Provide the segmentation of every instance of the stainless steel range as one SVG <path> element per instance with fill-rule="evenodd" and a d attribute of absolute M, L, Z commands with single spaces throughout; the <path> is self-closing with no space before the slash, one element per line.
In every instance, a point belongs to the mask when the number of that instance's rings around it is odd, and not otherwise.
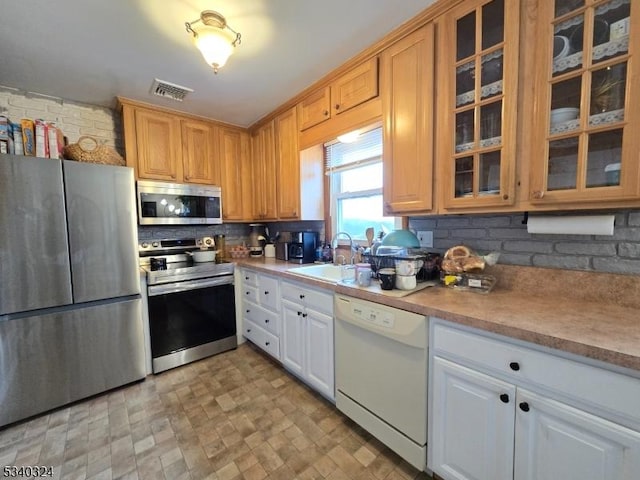
<path fill-rule="evenodd" d="M 218 263 L 214 261 L 194 262 L 191 252 L 199 250 L 201 246 L 212 246 L 213 241 L 209 236 L 202 239 L 169 239 L 145 241 L 139 244 L 140 265 L 146 272 L 147 278 L 148 310 L 153 373 L 157 373 L 237 347 L 235 315 L 235 305 L 233 279 L 235 264 L 226 262 Z"/>

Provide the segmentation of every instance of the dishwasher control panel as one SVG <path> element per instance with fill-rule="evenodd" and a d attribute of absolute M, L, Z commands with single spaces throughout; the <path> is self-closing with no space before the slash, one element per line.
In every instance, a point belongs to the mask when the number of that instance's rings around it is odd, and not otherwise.
<path fill-rule="evenodd" d="M 393 328 L 395 323 L 395 319 L 393 314 L 389 312 L 369 307 L 353 302 L 351 312 L 353 316 L 363 321 L 382 327 L 389 328 Z"/>

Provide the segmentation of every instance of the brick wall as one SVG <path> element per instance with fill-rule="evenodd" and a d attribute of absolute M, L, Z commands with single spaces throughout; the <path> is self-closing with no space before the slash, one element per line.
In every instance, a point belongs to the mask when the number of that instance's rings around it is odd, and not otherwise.
<path fill-rule="evenodd" d="M 0 86 L 0 115 L 8 116 L 13 122 L 19 122 L 21 118 L 40 119 L 56 123 L 70 143 L 75 143 L 81 135 L 90 135 L 107 145 L 115 148 L 120 154 L 124 156 L 123 130 L 121 116 L 111 109 L 93 105 L 83 104 L 21 91 Z"/>
<path fill-rule="evenodd" d="M 505 264 L 640 275 L 640 211 L 626 210 L 600 213 L 615 213 L 615 230 L 613 236 L 577 235 L 553 235 L 529 234 L 523 221 L 524 214 L 439 216 L 429 217 L 411 217 L 409 223 L 411 229 L 418 230 L 430 230 L 434 232 L 434 250 L 442 253 L 452 246 L 459 244 L 464 244 L 481 253 L 496 251 L 501 253 L 499 263 Z"/>

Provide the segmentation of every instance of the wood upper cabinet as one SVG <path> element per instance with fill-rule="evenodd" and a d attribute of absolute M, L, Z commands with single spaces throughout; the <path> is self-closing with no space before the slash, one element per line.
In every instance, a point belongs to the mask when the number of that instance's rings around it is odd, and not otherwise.
<path fill-rule="evenodd" d="M 249 140 L 248 133 L 240 129 L 220 127 L 218 135 L 218 145 L 220 157 L 221 171 L 222 206 L 223 220 L 228 221 L 243 221 L 251 219 L 252 194 L 251 173 L 249 162 Z"/>
<path fill-rule="evenodd" d="M 179 159 L 181 155 L 180 148 L 180 122 L 173 115 L 144 109 L 137 109 L 128 113 L 133 117 L 134 126 L 125 126 L 129 135 L 126 135 L 127 145 L 127 160 L 130 161 L 130 149 L 135 152 L 137 174 L 139 178 L 170 181 L 180 181 L 182 177 L 182 165 Z M 133 136 L 135 145 L 129 146 L 130 136 Z"/>
<path fill-rule="evenodd" d="M 314 126 L 373 98 L 378 96 L 378 57 L 374 57 L 355 67 L 335 80 L 329 86 L 321 88 L 310 94 L 297 105 L 301 131 Z"/>
<path fill-rule="evenodd" d="M 215 122 L 198 119 L 172 112 L 145 106 L 125 99 L 118 99 L 122 105 L 124 122 L 126 158 L 127 164 L 135 169 L 137 178 L 183 183 L 193 183 L 209 185 L 220 185 L 220 168 L 217 149 L 217 138 L 219 125 Z"/>
<path fill-rule="evenodd" d="M 300 159 L 298 139 L 298 130 L 296 106 L 274 118 L 275 136 L 275 145 L 277 173 L 276 177 L 277 183 L 277 205 L 278 219 L 300 219 Z"/>
<path fill-rule="evenodd" d="M 511 206 L 515 204 L 516 170 L 516 140 L 519 66 L 518 61 L 519 35 L 519 1 L 501 0 L 468 0 L 449 10 L 438 20 L 439 44 L 438 76 L 437 169 L 440 211 L 479 210 Z"/>
<path fill-rule="evenodd" d="M 555 2 L 538 2 L 534 87 L 536 93 L 533 110 L 537 112 L 536 121 L 530 124 L 531 137 L 530 184 L 525 194 L 534 207 L 549 205 L 604 207 L 615 201 L 640 200 L 640 110 L 636 105 L 640 93 L 640 2 L 633 0 L 571 1 L 559 0 Z"/>
<path fill-rule="evenodd" d="M 251 136 L 252 148 L 252 158 L 253 200 L 252 216 L 254 219 L 267 220 L 277 220 L 276 179 L 276 159 L 274 131 L 274 122 L 271 121 L 261 127 Z"/>
<path fill-rule="evenodd" d="M 209 185 L 213 184 L 220 185 L 220 175 L 216 149 L 216 129 L 213 125 L 202 122 L 191 120 L 181 120 L 182 160 L 184 181 L 191 183 L 200 183 Z"/>
<path fill-rule="evenodd" d="M 433 24 L 428 24 L 392 45 L 381 54 L 381 83 L 383 118 L 383 191 L 385 215 L 406 213 L 427 212 L 432 209 L 433 154 L 433 96 L 434 28 Z"/>

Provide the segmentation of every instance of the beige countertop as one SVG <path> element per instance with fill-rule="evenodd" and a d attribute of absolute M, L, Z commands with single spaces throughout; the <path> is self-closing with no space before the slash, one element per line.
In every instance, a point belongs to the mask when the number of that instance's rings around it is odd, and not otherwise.
<path fill-rule="evenodd" d="M 339 293 L 383 304 L 428 316 L 434 316 L 457 323 L 635 370 L 640 372 L 640 277 L 528 267 L 496 266 L 489 272 L 498 278 L 497 284 L 488 295 L 438 286 L 424 289 L 403 297 L 385 295 L 384 291 L 326 282 L 286 272 L 297 265 L 273 259 L 238 259 L 237 264 L 305 283 L 311 286 L 324 287 Z"/>

